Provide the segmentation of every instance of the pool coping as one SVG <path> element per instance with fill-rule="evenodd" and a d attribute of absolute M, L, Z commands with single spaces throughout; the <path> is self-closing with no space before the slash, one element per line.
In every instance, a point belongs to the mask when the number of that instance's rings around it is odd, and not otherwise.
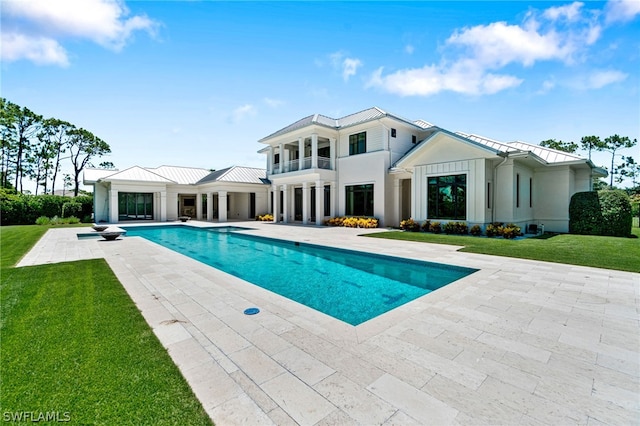
<path fill-rule="evenodd" d="M 640 344 L 638 307 L 640 274 L 457 252 L 460 247 L 358 237 L 369 230 L 284 225 L 255 222 L 226 223 L 250 228 L 257 235 L 481 269 L 473 274 L 371 320 L 354 327 L 138 237 L 127 237 L 117 241 L 79 240 L 74 235 L 83 228 L 50 229 L 17 266 L 92 258 L 105 258 L 199 398 L 208 414 L 217 424 L 354 424 L 583 423 L 633 423 L 640 413 L 638 405 Z M 256 316 L 243 315 L 243 310 L 256 305 L 262 311 Z M 190 221 L 188 226 L 209 227 L 213 223 Z"/>

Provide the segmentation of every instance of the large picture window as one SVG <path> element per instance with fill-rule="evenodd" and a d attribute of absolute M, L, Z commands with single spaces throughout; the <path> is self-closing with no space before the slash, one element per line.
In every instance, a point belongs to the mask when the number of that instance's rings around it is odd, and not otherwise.
<path fill-rule="evenodd" d="M 428 178 L 428 217 L 431 219 L 441 219 L 466 220 L 466 175 L 456 175 L 432 177 Z"/>
<path fill-rule="evenodd" d="M 374 184 L 366 184 L 364 185 L 345 186 L 346 198 L 345 214 L 351 216 L 374 216 Z"/>
<path fill-rule="evenodd" d="M 366 152 L 366 132 L 360 132 L 362 133 L 354 134 L 349 136 L 349 155 L 361 154 Z"/>
<path fill-rule="evenodd" d="M 118 195 L 118 208 L 119 220 L 149 220 L 153 219 L 153 193 L 130 193 L 120 192 Z"/>

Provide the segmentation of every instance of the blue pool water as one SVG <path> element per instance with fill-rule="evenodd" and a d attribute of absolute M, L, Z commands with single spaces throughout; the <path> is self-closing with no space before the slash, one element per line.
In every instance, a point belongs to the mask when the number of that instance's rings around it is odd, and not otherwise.
<path fill-rule="evenodd" d="M 336 318 L 352 325 L 357 325 L 477 271 L 474 269 L 398 258 L 295 242 L 291 242 L 243 234 L 239 228 L 226 227 L 214 228 L 195 228 L 187 226 L 153 226 L 149 227 L 127 227 L 127 237 L 140 236 L 173 250 Z"/>

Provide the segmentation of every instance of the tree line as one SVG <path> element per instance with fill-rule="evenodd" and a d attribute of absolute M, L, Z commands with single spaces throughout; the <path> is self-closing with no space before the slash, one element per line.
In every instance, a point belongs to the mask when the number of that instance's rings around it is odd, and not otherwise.
<path fill-rule="evenodd" d="M 0 188 L 14 189 L 20 193 L 24 192 L 23 183 L 25 179 L 36 182 L 35 196 L 42 187 L 42 193 L 54 193 L 56 184 L 64 160 L 68 160 L 73 170 L 72 174 L 64 174 L 65 185 L 72 182 L 74 195 L 78 196 L 81 173 L 85 167 L 93 167 L 92 160 L 111 152 L 110 146 L 104 141 L 85 129 L 79 128 L 68 122 L 55 118 L 45 118 L 25 107 L 20 106 L 4 98 L 0 98 L 0 135 L 1 139 L 0 166 Z M 112 162 L 101 162 L 98 167 L 107 168 L 114 168 Z"/>
<path fill-rule="evenodd" d="M 574 153 L 581 149 L 588 153 L 588 159 L 591 160 L 592 151 L 603 152 L 608 152 L 611 156 L 611 160 L 610 167 L 604 167 L 609 171 L 610 181 L 609 186 L 613 187 L 614 181 L 619 184 L 628 179 L 632 182 L 634 189 L 640 185 L 640 163 L 636 162 L 632 156 L 621 156 L 618 154 L 619 150 L 634 147 L 637 143 L 636 139 L 631 140 L 630 137 L 615 135 L 602 139 L 597 136 L 586 136 L 581 139 L 580 144 L 552 139 L 545 140 L 540 143 L 541 146 L 570 153 Z M 620 157 L 618 161 L 616 164 L 616 157 Z"/>

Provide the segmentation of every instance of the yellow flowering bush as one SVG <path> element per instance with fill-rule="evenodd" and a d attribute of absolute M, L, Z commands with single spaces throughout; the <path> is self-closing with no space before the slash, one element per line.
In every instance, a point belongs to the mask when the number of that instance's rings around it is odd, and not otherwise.
<path fill-rule="evenodd" d="M 338 226 L 354 228 L 378 228 L 378 219 L 369 217 L 334 217 L 336 218 L 331 218 L 325 221 L 325 224 L 329 226 Z"/>
<path fill-rule="evenodd" d="M 266 214 L 257 216 L 257 220 L 260 221 L 273 221 L 274 219 L 273 215 L 269 213 Z"/>

